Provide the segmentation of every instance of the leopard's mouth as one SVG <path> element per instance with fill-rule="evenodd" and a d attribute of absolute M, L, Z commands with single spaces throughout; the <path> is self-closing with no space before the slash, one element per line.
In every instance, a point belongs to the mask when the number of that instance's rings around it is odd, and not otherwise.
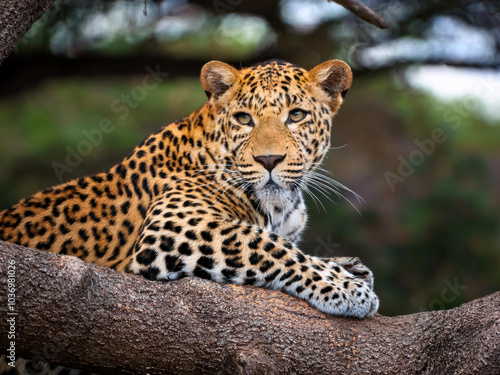
<path fill-rule="evenodd" d="M 257 191 L 265 192 L 266 194 L 273 193 L 278 193 L 287 190 L 289 190 L 285 183 L 277 176 L 276 176 L 271 173 L 267 173 L 265 177 L 255 187 Z"/>
<path fill-rule="evenodd" d="M 283 199 L 282 197 L 286 194 L 286 190 L 273 183 L 257 190 L 256 191 L 256 195 L 258 199 L 262 202 L 269 203 L 278 202 Z"/>
<path fill-rule="evenodd" d="M 266 172 L 258 176 L 253 175 L 249 177 L 245 176 L 246 184 L 244 184 L 246 193 L 253 196 L 263 203 L 277 203 L 282 202 L 292 196 L 294 196 L 301 191 L 301 176 L 296 176 L 282 177 L 281 175 L 273 173 Z"/>
<path fill-rule="evenodd" d="M 274 194 L 280 194 L 284 189 L 276 183 L 271 179 L 259 190 L 263 193 L 269 195 Z"/>
<path fill-rule="evenodd" d="M 267 203 L 278 203 L 282 202 L 288 198 L 293 193 L 293 189 L 286 184 L 279 180 L 273 176 L 269 176 L 266 182 L 263 183 L 259 186 L 255 186 L 254 189 L 257 198 L 261 201 Z"/>

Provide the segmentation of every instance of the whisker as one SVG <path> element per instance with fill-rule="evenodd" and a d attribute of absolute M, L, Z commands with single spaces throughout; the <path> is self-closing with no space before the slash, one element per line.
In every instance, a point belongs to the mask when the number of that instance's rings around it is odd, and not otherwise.
<path fill-rule="evenodd" d="M 315 194 L 311 192 L 311 190 L 305 185 L 301 185 L 303 186 L 299 186 L 299 188 L 309 195 L 312 199 L 315 204 L 318 211 L 320 211 L 318 204 L 319 203 L 322 207 L 325 213 L 327 211 L 322 203 Z"/>
<path fill-rule="evenodd" d="M 310 173 L 310 177 L 317 178 L 320 182 L 332 185 L 334 187 L 338 190 L 338 188 L 345 190 L 351 193 L 357 198 L 360 203 L 364 202 L 364 199 L 358 194 L 344 185 L 328 176 L 323 175 L 319 173 L 313 172 L 308 172 L 309 175 Z"/>
<path fill-rule="evenodd" d="M 327 149 L 329 150 L 334 150 L 341 149 L 349 145 L 347 144 L 345 144 L 341 146 L 332 146 Z"/>
<path fill-rule="evenodd" d="M 330 201 L 335 204 L 337 203 L 333 201 L 328 193 L 328 190 L 324 189 L 326 188 L 314 182 L 311 182 L 310 186 L 313 188 L 314 188 L 324 196 Z M 334 191 L 337 197 L 341 197 L 338 192 Z"/>
<path fill-rule="evenodd" d="M 353 194 L 359 203 L 363 203 L 364 199 L 358 194 L 344 185 L 330 177 L 316 171 L 307 171 L 304 175 L 304 179 L 306 183 L 319 192 L 328 199 L 334 203 L 329 196 L 328 192 L 335 194 L 338 197 L 345 200 L 359 213 L 360 213 L 359 209 L 343 194 L 341 193 L 341 189 Z M 318 166 L 317 170 L 327 173 L 331 174 L 331 172 L 323 170 L 324 169 Z"/>

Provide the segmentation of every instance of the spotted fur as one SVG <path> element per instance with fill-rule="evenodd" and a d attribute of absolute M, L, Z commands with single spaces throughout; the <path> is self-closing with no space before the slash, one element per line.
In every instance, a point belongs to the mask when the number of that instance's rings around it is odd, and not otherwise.
<path fill-rule="evenodd" d="M 308 177 L 322 161 L 329 147 L 332 121 L 352 80 L 350 68 L 340 60 L 330 60 L 309 71 L 285 62 L 270 61 L 248 68 L 237 70 L 224 63 L 213 61 L 203 67 L 200 80 L 210 100 L 181 121 L 167 125 L 141 143 L 121 162 L 105 172 L 71 181 L 39 192 L 0 213 L 0 239 L 55 253 L 73 255 L 93 263 L 157 280 L 173 280 L 188 276 L 194 276 L 222 283 L 246 284 L 279 290 L 306 300 L 320 310 L 333 315 L 363 318 L 373 315 L 378 307 L 378 299 L 373 290 L 372 273 L 355 258 L 322 259 L 307 255 L 296 247 L 308 217 L 301 192 L 307 188 Z"/>

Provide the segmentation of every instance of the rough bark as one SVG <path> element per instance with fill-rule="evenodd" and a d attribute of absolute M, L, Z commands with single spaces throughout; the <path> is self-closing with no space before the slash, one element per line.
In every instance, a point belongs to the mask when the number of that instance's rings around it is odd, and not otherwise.
<path fill-rule="evenodd" d="M 70 256 L 61 256 L 0 242 L 0 267 L 2 274 L 2 289 L 5 290 L 8 263 L 15 261 L 16 306 L 16 356 L 31 356 L 35 354 L 68 367 L 82 368 L 104 374 L 384 374 L 470 374 L 495 375 L 500 373 L 500 292 L 447 311 L 435 311 L 395 317 L 376 316 L 366 320 L 339 318 L 326 315 L 316 310 L 303 301 L 279 292 L 258 288 L 219 284 L 194 278 L 165 283 L 149 281 L 138 276 L 126 275 L 87 263 Z M 0 332 L 7 332 L 8 323 L 3 317 L 0 321 Z M 10 340 L 2 333 L 0 343 L 4 349 Z M 2 302 L 0 316 L 7 316 L 7 304 Z"/>
<path fill-rule="evenodd" d="M 9 56 L 23 36 L 30 28 L 34 22 L 40 18 L 55 0 L 2 0 L 0 3 L 0 63 Z"/>

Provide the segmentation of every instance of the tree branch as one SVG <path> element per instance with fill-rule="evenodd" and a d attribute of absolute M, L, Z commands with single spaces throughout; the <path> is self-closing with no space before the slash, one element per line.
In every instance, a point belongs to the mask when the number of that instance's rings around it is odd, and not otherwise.
<path fill-rule="evenodd" d="M 40 18 L 55 0 L 2 0 L 0 3 L 0 63 L 9 56 L 21 39 L 30 28 L 34 22 Z"/>
<path fill-rule="evenodd" d="M 4 286 L 9 263 L 15 263 L 16 355 L 31 357 L 36 353 L 49 360 L 65 366 L 109 374 L 308 374 L 331 373 L 370 374 L 496 374 L 500 373 L 500 292 L 447 311 L 428 312 L 398 317 L 377 316 L 366 320 L 336 318 L 319 312 L 303 301 L 278 292 L 259 288 L 219 284 L 194 278 L 165 283 L 149 281 L 138 276 L 121 274 L 113 270 L 92 265 L 70 256 L 61 256 L 0 242 L 0 266 Z M 9 332 L 8 320 L 1 318 L 0 332 Z M 3 301 L 0 308 L 1 316 L 6 318 L 8 305 Z M 0 343 L 4 348 L 10 341 L 2 333 Z"/>
<path fill-rule="evenodd" d="M 355 15 L 362 19 L 379 28 L 384 29 L 389 27 L 389 25 L 385 19 L 377 14 L 368 7 L 354 0 L 328 0 L 328 2 L 334 2 L 342 6 L 348 10 Z"/>

